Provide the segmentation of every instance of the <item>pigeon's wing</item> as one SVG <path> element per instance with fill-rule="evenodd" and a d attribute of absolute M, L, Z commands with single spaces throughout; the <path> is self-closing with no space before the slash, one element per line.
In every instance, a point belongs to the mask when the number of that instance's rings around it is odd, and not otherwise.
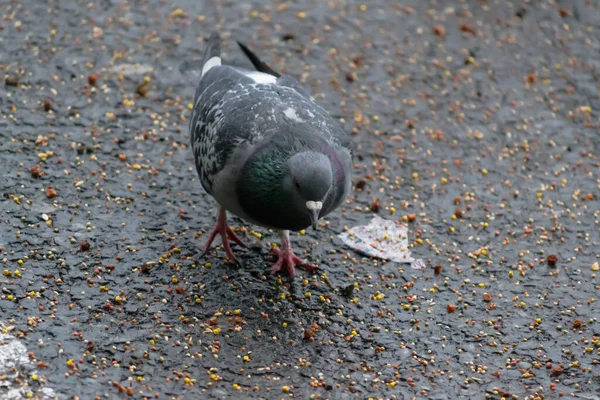
<path fill-rule="evenodd" d="M 207 192 L 211 193 L 214 176 L 222 169 L 230 150 L 241 141 L 249 139 L 252 131 L 243 129 L 238 125 L 230 123 L 237 116 L 229 110 L 233 105 L 235 109 L 236 96 L 242 96 L 247 91 L 248 85 L 252 84 L 253 80 L 232 67 L 220 65 L 213 67 L 204 74 L 197 87 L 194 99 L 194 105 L 189 127 L 191 144 L 197 171 L 203 186 Z"/>

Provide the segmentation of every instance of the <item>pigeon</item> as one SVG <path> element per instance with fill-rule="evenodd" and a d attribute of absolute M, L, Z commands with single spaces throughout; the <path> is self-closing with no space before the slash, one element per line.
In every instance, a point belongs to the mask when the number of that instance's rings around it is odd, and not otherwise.
<path fill-rule="evenodd" d="M 197 173 L 203 189 L 216 200 L 218 207 L 216 224 L 208 236 L 202 256 L 206 254 L 217 235 L 221 236 L 224 249 L 229 259 L 238 262 L 231 248 L 230 242 L 246 247 L 227 223 L 227 211 L 247 222 L 278 231 L 281 240 L 280 247 L 272 249 L 278 258 L 270 270 L 274 275 L 283 270 L 293 279 L 296 266 L 312 272 L 316 267 L 295 255 L 290 242 L 289 232 L 318 227 L 318 220 L 338 208 L 348 195 L 351 185 L 352 155 L 349 136 L 341 127 L 295 78 L 273 70 L 242 43 L 237 43 L 255 69 L 247 69 L 222 64 L 220 35 L 216 31 L 208 39 L 202 62 L 201 76 L 196 89 L 189 128 L 191 144 Z"/>

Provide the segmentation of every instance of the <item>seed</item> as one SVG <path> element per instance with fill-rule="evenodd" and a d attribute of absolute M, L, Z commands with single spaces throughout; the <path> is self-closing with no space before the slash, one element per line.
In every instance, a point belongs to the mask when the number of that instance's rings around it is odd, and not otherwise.
<path fill-rule="evenodd" d="M 556 265 L 558 260 L 557 256 L 553 254 L 549 254 L 551 255 L 548 255 L 546 261 L 548 265 L 552 267 Z"/>
<path fill-rule="evenodd" d="M 78 251 L 81 252 L 85 252 L 89 251 L 91 247 L 89 242 L 87 240 L 83 240 L 80 244 Z"/>
<path fill-rule="evenodd" d="M 456 305 L 452 304 L 448 304 L 447 307 L 447 312 L 450 313 L 454 313 L 456 309 Z"/>
<path fill-rule="evenodd" d="M 39 178 L 39 177 L 43 176 L 44 173 L 42 172 L 41 167 L 39 164 L 37 164 L 33 166 L 30 171 L 33 178 Z"/>
<path fill-rule="evenodd" d="M 434 268 L 434 273 L 435 275 L 439 275 L 441 273 L 442 267 L 442 266 L 438 264 Z"/>
<path fill-rule="evenodd" d="M 45 99 L 43 105 L 44 110 L 47 112 L 51 110 L 52 108 L 52 101 L 48 99 Z"/>
<path fill-rule="evenodd" d="M 96 73 L 92 73 L 88 75 L 88 83 L 93 86 L 96 86 L 98 77 L 98 74 Z"/>
<path fill-rule="evenodd" d="M 56 197 L 57 193 L 55 189 L 53 187 L 49 186 L 48 188 L 47 186 L 45 193 L 47 198 L 51 199 Z"/>

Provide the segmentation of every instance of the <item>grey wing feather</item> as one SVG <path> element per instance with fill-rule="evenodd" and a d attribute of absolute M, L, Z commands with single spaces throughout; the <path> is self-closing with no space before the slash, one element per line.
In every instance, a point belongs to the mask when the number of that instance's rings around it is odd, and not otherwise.
<path fill-rule="evenodd" d="M 202 184 L 207 192 L 211 193 L 213 177 L 221 168 L 226 155 L 218 153 L 218 144 L 222 138 L 223 126 L 230 117 L 224 112 L 223 108 L 227 94 L 234 91 L 244 83 L 251 83 L 252 80 L 229 66 L 217 66 L 210 69 L 202 78 L 198 84 L 194 98 L 194 107 L 190 122 L 191 144 L 195 160 L 196 168 Z"/>

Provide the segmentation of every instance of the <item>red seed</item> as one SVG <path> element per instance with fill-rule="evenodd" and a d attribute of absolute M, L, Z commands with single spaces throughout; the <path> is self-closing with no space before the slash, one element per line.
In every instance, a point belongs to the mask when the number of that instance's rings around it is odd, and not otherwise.
<path fill-rule="evenodd" d="M 53 187 L 49 186 L 48 188 L 47 186 L 45 193 L 47 197 L 47 198 L 51 199 L 56 197 L 57 193 L 55 189 Z"/>
<path fill-rule="evenodd" d="M 98 74 L 94 73 L 90 73 L 88 77 L 88 83 L 93 86 L 94 86 L 97 84 Z"/>
<path fill-rule="evenodd" d="M 379 212 L 381 207 L 381 203 L 380 199 L 374 199 L 369 208 L 373 213 L 377 213 Z"/>
<path fill-rule="evenodd" d="M 442 26 L 436 25 L 433 29 L 435 34 L 438 36 L 442 37 L 446 35 L 447 33 L 446 29 Z"/>
<path fill-rule="evenodd" d="M 84 252 L 89 251 L 91 247 L 89 242 L 87 240 L 83 240 L 80 244 L 79 248 L 79 252 Z"/>
<path fill-rule="evenodd" d="M 412 213 L 413 214 L 408 214 L 407 217 L 408 222 L 414 222 L 416 219 L 416 214 Z"/>
<path fill-rule="evenodd" d="M 442 267 L 442 266 L 438 264 L 434 268 L 434 273 L 435 275 L 439 275 L 441 273 Z"/>
<path fill-rule="evenodd" d="M 556 377 L 562 375 L 564 369 L 562 365 L 558 365 L 558 366 L 552 368 L 551 371 L 551 375 Z"/>
<path fill-rule="evenodd" d="M 38 178 L 42 176 L 44 174 L 39 164 L 37 164 L 33 166 L 30 171 L 33 178 Z"/>
<path fill-rule="evenodd" d="M 448 304 L 447 307 L 447 312 L 450 313 L 454 313 L 456 309 L 456 305 L 452 304 Z"/>
<path fill-rule="evenodd" d="M 548 254 L 546 261 L 548 265 L 552 267 L 556 265 L 558 261 L 558 257 L 556 255 L 552 254 L 550 254 L 549 256 Z"/>

